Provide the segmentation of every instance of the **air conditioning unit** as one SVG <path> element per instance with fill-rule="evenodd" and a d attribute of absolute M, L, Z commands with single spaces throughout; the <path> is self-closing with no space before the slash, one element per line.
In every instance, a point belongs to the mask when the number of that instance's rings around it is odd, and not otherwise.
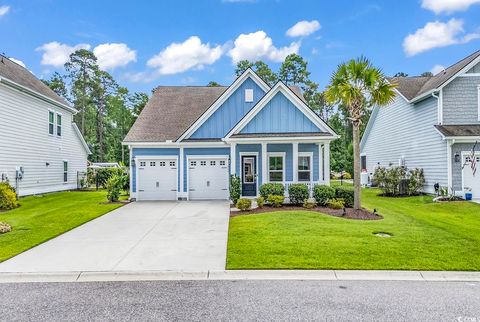
<path fill-rule="evenodd" d="M 364 188 L 365 187 L 369 185 L 369 173 L 365 171 L 361 173 L 361 184 Z"/>

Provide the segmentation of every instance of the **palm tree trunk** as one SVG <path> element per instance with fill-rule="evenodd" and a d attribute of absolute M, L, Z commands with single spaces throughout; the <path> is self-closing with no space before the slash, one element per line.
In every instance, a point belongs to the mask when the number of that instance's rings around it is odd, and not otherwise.
<path fill-rule="evenodd" d="M 360 197 L 361 192 L 360 177 L 361 173 L 360 166 L 360 142 L 359 138 L 360 134 L 360 121 L 353 121 L 353 150 L 354 158 L 353 163 L 354 163 L 353 167 L 354 171 L 354 209 L 361 209 L 361 195 Z"/>

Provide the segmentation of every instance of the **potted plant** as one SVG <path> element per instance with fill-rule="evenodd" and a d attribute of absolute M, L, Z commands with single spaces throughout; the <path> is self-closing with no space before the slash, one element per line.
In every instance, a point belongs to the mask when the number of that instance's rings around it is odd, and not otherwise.
<path fill-rule="evenodd" d="M 472 188 L 468 187 L 466 187 L 464 188 L 465 192 L 465 200 L 470 201 L 471 201 L 473 196 L 471 190 L 472 192 Z"/>

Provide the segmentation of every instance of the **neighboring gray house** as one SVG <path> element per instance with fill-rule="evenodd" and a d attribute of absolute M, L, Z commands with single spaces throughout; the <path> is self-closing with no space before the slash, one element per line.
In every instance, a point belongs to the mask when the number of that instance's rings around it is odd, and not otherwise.
<path fill-rule="evenodd" d="M 393 78 L 392 82 L 397 83 L 397 95 L 394 102 L 384 107 L 375 107 L 361 142 L 362 168 L 372 174 L 377 166 L 404 165 L 408 168 L 424 168 L 426 180 L 425 192 L 434 192 L 434 184 L 438 183 L 459 195 L 463 195 L 465 191 L 471 189 L 474 198 L 480 199 L 480 169 L 474 174 L 470 166 L 470 152 L 477 141 L 476 158 L 480 164 L 480 50 L 432 77 L 411 77 Z"/>
<path fill-rule="evenodd" d="M 77 189 L 77 172 L 86 172 L 87 164 L 87 157 L 90 152 L 79 130 L 73 122 L 73 116 L 77 111 L 73 108 L 25 68 L 0 55 L 0 181 L 8 181 L 13 186 L 17 188 L 19 195 L 27 195 L 73 189 Z"/>

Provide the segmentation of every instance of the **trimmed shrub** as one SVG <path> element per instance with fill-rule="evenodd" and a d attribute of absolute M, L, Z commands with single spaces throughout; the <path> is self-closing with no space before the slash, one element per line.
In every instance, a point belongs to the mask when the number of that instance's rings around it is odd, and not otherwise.
<path fill-rule="evenodd" d="M 343 175 L 343 179 L 347 179 L 348 180 L 352 179 L 352 175 L 348 172 L 344 172 Z"/>
<path fill-rule="evenodd" d="M 110 202 L 114 202 L 118 201 L 119 198 L 123 187 L 122 188 L 123 181 L 122 176 L 118 175 L 113 175 L 107 180 L 106 184 L 107 194 L 107 198 Z"/>
<path fill-rule="evenodd" d="M 269 195 L 280 196 L 284 196 L 285 189 L 282 183 L 266 183 L 262 185 L 261 184 L 259 191 L 261 196 L 266 200 L 268 200 Z"/>
<path fill-rule="evenodd" d="M 417 168 L 410 170 L 408 176 L 409 177 L 408 184 L 408 194 L 411 195 L 416 195 L 420 194 L 424 187 L 425 183 L 425 181 L 424 172 L 422 168 Z"/>
<path fill-rule="evenodd" d="M 335 209 L 343 209 L 345 207 L 345 203 L 344 200 L 340 199 L 333 198 L 335 199 L 330 199 L 327 204 L 328 208 Z"/>
<path fill-rule="evenodd" d="M 241 194 L 241 182 L 239 177 L 235 175 L 231 175 L 230 178 L 230 200 L 234 203 L 232 204 L 236 204 Z"/>
<path fill-rule="evenodd" d="M 423 169 L 419 168 L 408 170 L 404 167 L 395 166 L 390 168 L 380 167 L 376 167 L 373 177 L 374 181 L 382 191 L 384 196 L 395 196 L 416 195 L 420 194 L 425 184 L 425 179 Z"/>
<path fill-rule="evenodd" d="M 244 198 L 240 198 L 236 203 L 236 206 L 239 210 L 244 211 L 250 210 L 251 208 L 252 203 L 251 199 Z"/>
<path fill-rule="evenodd" d="M 298 205 L 303 203 L 309 197 L 309 193 L 307 185 L 303 184 L 299 183 L 301 184 L 291 184 L 288 188 L 289 197 L 290 203 Z"/>
<path fill-rule="evenodd" d="M 309 209 L 315 208 L 317 205 L 315 201 L 310 199 L 305 199 L 303 205 L 304 208 Z"/>
<path fill-rule="evenodd" d="M 267 199 L 268 201 L 272 206 L 273 207 L 278 208 L 282 207 L 285 198 L 283 195 L 279 196 L 280 195 L 269 195 Z"/>
<path fill-rule="evenodd" d="M 256 198 L 256 202 L 258 207 L 261 208 L 263 208 L 265 201 L 265 200 L 262 196 L 258 196 L 260 197 Z"/>
<path fill-rule="evenodd" d="M 352 208 L 354 205 L 354 189 L 350 187 L 342 186 L 337 186 L 335 189 L 335 197 L 338 199 L 343 199 L 345 207 Z"/>
<path fill-rule="evenodd" d="M 335 198 L 335 189 L 329 186 L 325 185 L 314 185 L 313 195 L 317 203 L 321 206 L 327 206 L 328 200 Z"/>
<path fill-rule="evenodd" d="M 19 205 L 16 194 L 15 189 L 5 182 L 1 182 L 3 183 L 0 183 L 0 210 L 8 210 L 13 209 L 19 206 Z"/>
<path fill-rule="evenodd" d="M 111 176 L 116 175 L 125 175 L 126 172 L 123 169 L 119 168 L 100 168 L 96 169 L 88 169 L 87 172 L 88 181 L 89 185 L 94 186 L 96 186 L 98 179 L 98 185 L 101 187 L 106 188 L 107 182 Z"/>

